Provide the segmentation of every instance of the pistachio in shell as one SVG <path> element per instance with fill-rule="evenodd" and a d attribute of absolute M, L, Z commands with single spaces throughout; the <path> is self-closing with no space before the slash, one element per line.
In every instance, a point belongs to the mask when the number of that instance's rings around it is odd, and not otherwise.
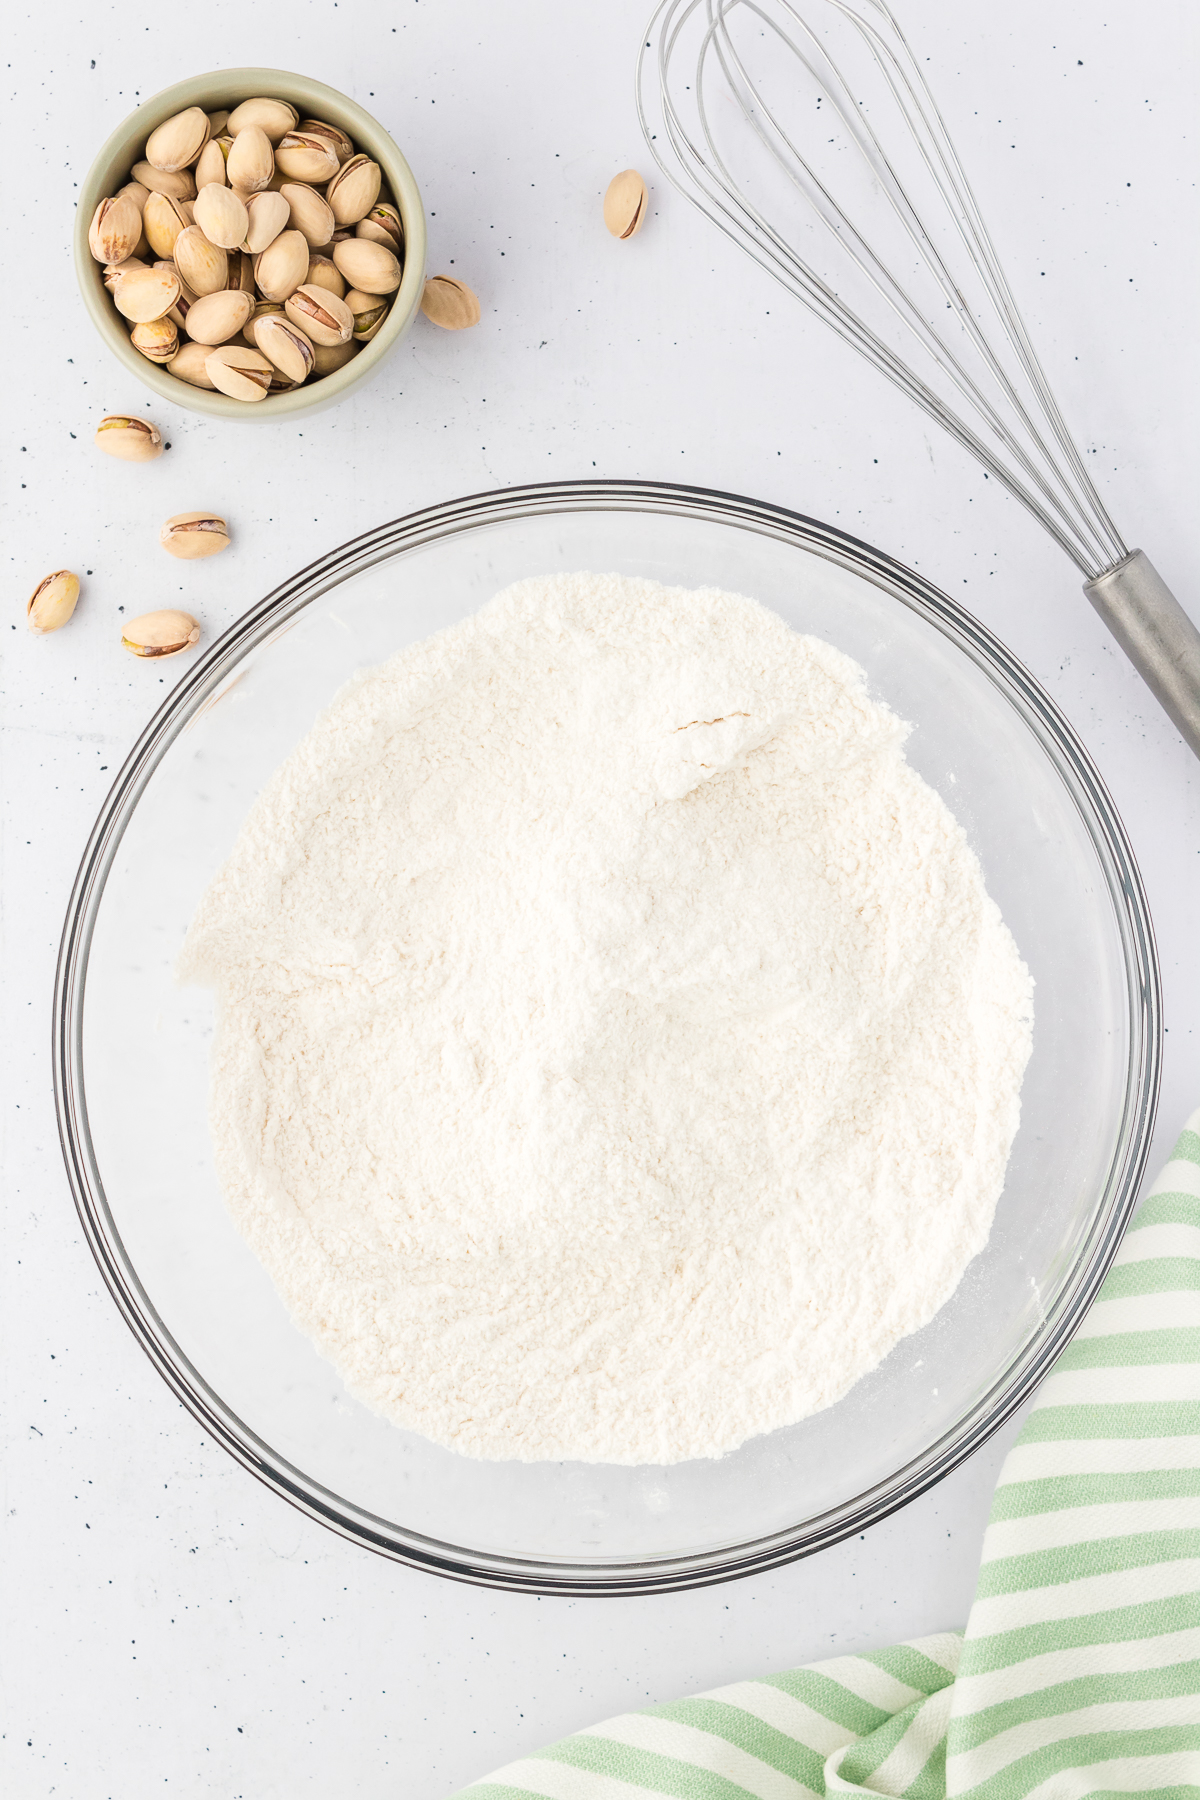
<path fill-rule="evenodd" d="M 245 204 L 248 222 L 246 234 L 240 248 L 255 257 L 268 247 L 288 225 L 290 216 L 289 202 L 282 192 L 263 190 L 250 196 Z"/>
<path fill-rule="evenodd" d="M 134 462 L 146 462 L 157 459 L 163 452 L 163 441 L 157 427 L 149 420 L 127 415 L 107 415 L 100 421 L 95 436 L 95 444 L 107 454 L 119 459 Z"/>
<path fill-rule="evenodd" d="M 334 151 L 340 164 L 348 160 L 355 154 L 353 142 L 343 130 L 324 121 L 313 119 L 304 119 L 299 122 L 299 132 L 324 139 Z"/>
<path fill-rule="evenodd" d="M 151 192 L 161 193 L 180 200 L 194 199 L 196 191 L 195 181 L 191 173 L 185 170 L 172 172 L 157 169 L 147 161 L 133 164 L 131 179 Z"/>
<path fill-rule="evenodd" d="M 145 159 L 155 169 L 168 174 L 182 171 L 196 161 L 210 135 L 210 125 L 207 115 L 198 107 L 192 106 L 165 121 L 152 132 L 146 143 Z"/>
<path fill-rule="evenodd" d="M 165 522 L 160 532 L 160 542 L 170 555 L 185 560 L 202 559 L 218 553 L 229 546 L 231 540 L 225 519 L 211 510 L 197 510 L 174 515 Z"/>
<path fill-rule="evenodd" d="M 187 286 L 179 276 L 177 267 L 173 261 L 168 259 L 158 262 L 153 266 L 173 275 L 179 281 L 180 287 L 179 298 L 166 316 L 175 322 L 178 327 L 183 328 L 190 308 L 198 298 Z"/>
<path fill-rule="evenodd" d="M 207 185 L 227 185 L 226 148 L 214 134 L 205 145 L 195 165 L 194 176 L 198 193 Z M 226 140 L 227 147 L 233 140 Z"/>
<path fill-rule="evenodd" d="M 88 233 L 89 248 L 94 258 L 103 264 L 120 263 L 134 254 L 142 234 L 142 214 L 132 198 L 126 194 L 103 199 L 95 209 Z"/>
<path fill-rule="evenodd" d="M 179 234 L 174 245 L 174 260 L 181 279 L 199 298 L 226 287 L 229 274 L 229 259 L 225 250 L 210 243 L 200 228 L 193 224 Z"/>
<path fill-rule="evenodd" d="M 339 172 L 339 160 L 336 151 L 327 139 L 321 136 L 297 131 L 289 131 L 278 143 L 275 154 L 276 167 L 290 180 L 319 184 L 327 182 Z"/>
<path fill-rule="evenodd" d="M 237 290 L 226 289 L 198 298 L 189 309 L 186 320 L 187 335 L 192 341 L 212 347 L 226 342 L 243 329 L 255 307 L 250 294 Z"/>
<path fill-rule="evenodd" d="M 470 328 L 478 323 L 481 315 L 480 304 L 476 296 L 465 284 L 453 277 L 438 275 L 425 281 L 420 310 L 435 324 L 445 329 L 454 330 Z"/>
<path fill-rule="evenodd" d="M 377 202 L 367 215 L 356 224 L 355 235 L 382 244 L 391 249 L 398 258 L 402 257 L 404 245 L 404 232 L 401 216 L 397 208 L 390 202 Z"/>
<path fill-rule="evenodd" d="M 620 239 L 629 239 L 640 229 L 645 220 L 648 204 L 648 194 L 644 180 L 635 169 L 627 169 L 615 176 L 608 186 L 603 203 L 604 222 L 610 233 Z"/>
<path fill-rule="evenodd" d="M 290 207 L 292 226 L 302 232 L 310 248 L 319 248 L 328 243 L 336 227 L 336 222 L 331 208 L 325 198 L 311 184 L 296 182 L 285 182 L 279 191 Z"/>
<path fill-rule="evenodd" d="M 189 614 L 173 609 L 166 609 L 137 617 L 124 625 L 121 640 L 124 647 L 136 656 L 153 659 L 160 659 L 177 654 L 190 648 L 198 642 L 201 634 L 197 621 Z"/>
<path fill-rule="evenodd" d="M 148 266 L 140 257 L 132 256 L 122 262 L 107 265 L 104 271 L 103 279 L 106 289 L 111 293 L 115 292 L 116 285 L 123 275 Z"/>
<path fill-rule="evenodd" d="M 208 114 L 209 125 L 211 138 L 215 138 L 226 131 L 230 115 L 228 109 L 220 109 Z"/>
<path fill-rule="evenodd" d="M 74 612 L 80 592 L 79 578 L 70 570 L 60 570 L 45 577 L 36 587 L 27 604 L 27 621 L 29 629 L 37 635 L 46 635 L 59 629 L 69 622 Z"/>
<path fill-rule="evenodd" d="M 389 310 L 389 303 L 384 296 L 351 289 L 345 296 L 345 301 L 354 316 L 353 336 L 356 341 L 367 342 L 378 332 Z"/>
<path fill-rule="evenodd" d="M 314 344 L 331 345 L 345 342 L 352 336 L 354 319 L 345 301 L 325 288 L 302 285 L 285 299 L 285 313 L 292 323 L 298 326 Z"/>
<path fill-rule="evenodd" d="M 399 286 L 402 276 L 402 268 L 394 253 L 385 246 L 365 239 L 355 237 L 333 246 L 332 259 L 351 287 L 370 293 L 381 294 L 393 293 Z"/>
<path fill-rule="evenodd" d="M 274 172 L 274 155 L 270 139 L 260 127 L 251 125 L 239 131 L 234 137 L 227 161 L 227 179 L 231 187 L 252 192 L 266 189 Z"/>
<path fill-rule="evenodd" d="M 256 348 L 266 355 L 291 384 L 298 385 L 312 373 L 315 361 L 312 341 L 304 331 L 287 316 L 267 315 L 256 320 L 254 342 Z"/>
<path fill-rule="evenodd" d="M 180 344 L 176 354 L 166 366 L 169 374 L 193 386 L 212 391 L 215 386 L 208 375 L 206 365 L 211 346 L 188 341 Z"/>
<path fill-rule="evenodd" d="M 151 362 L 163 364 L 171 360 L 178 350 L 178 324 L 168 316 L 151 321 L 135 324 L 131 332 L 131 341 L 134 347 Z"/>
<path fill-rule="evenodd" d="M 273 317 L 284 318 L 284 308 L 282 303 L 271 302 L 259 300 L 256 304 L 250 319 L 243 329 L 243 337 L 251 346 L 257 348 L 257 331 L 259 324 L 263 319 Z"/>
<path fill-rule="evenodd" d="M 357 154 L 341 165 L 326 187 L 326 196 L 339 226 L 352 226 L 369 214 L 379 199 L 382 177 L 379 165 L 365 154 Z"/>
<path fill-rule="evenodd" d="M 267 357 L 248 345 L 226 344 L 210 350 L 206 365 L 206 371 L 215 388 L 231 397 L 248 402 L 255 402 L 264 399 L 271 386 L 273 366 Z"/>
<path fill-rule="evenodd" d="M 119 276 L 113 291 L 114 302 L 119 312 L 133 324 L 147 323 L 165 316 L 177 302 L 181 292 L 179 278 L 164 269 L 144 267 Z"/>
<path fill-rule="evenodd" d="M 174 245 L 180 233 L 192 223 L 185 209 L 189 204 L 163 194 L 153 193 L 148 196 L 143 214 L 144 229 L 150 248 L 157 258 L 173 258 Z"/>
<path fill-rule="evenodd" d="M 310 251 L 307 241 L 299 230 L 289 228 L 279 234 L 263 252 L 254 259 L 254 278 L 264 299 L 285 302 L 290 294 L 304 282 L 307 273 Z"/>
<path fill-rule="evenodd" d="M 334 345 L 326 345 L 314 344 L 314 375 L 320 378 L 337 372 L 357 355 L 361 347 L 352 337 L 349 341 Z"/>
<path fill-rule="evenodd" d="M 145 203 L 149 197 L 150 190 L 138 181 L 131 180 L 118 190 L 117 197 L 129 197 L 140 210 L 144 212 Z"/>
<path fill-rule="evenodd" d="M 297 124 L 299 115 L 296 109 L 287 102 L 267 97 L 255 97 L 242 102 L 227 115 L 227 129 L 234 138 L 251 126 L 262 131 L 274 145 Z"/>
<path fill-rule="evenodd" d="M 211 183 L 199 189 L 194 210 L 195 223 L 213 245 L 228 251 L 238 248 L 245 240 L 248 228 L 247 206 L 232 189 L 222 184 Z"/>
<path fill-rule="evenodd" d="M 330 257 L 318 254 L 311 256 L 305 285 L 322 287 L 340 297 L 344 297 L 346 290 L 345 280 Z"/>

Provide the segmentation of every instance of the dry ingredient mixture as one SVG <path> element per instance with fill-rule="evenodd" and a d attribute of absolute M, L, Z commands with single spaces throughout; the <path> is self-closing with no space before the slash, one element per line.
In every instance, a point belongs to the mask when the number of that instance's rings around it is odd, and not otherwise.
<path fill-rule="evenodd" d="M 903 758 L 904 723 L 870 697 L 855 663 L 747 598 L 583 573 L 516 583 L 473 617 L 354 679 L 266 786 L 191 925 L 179 971 L 219 996 L 210 1108 L 217 1163 L 230 1211 L 294 1314 L 356 1395 L 397 1423 L 474 1457 L 662 1463 L 716 1455 L 831 1404 L 944 1303 L 987 1238 L 1014 1134 L 1031 1035 L 1032 983 L 955 818 Z"/>

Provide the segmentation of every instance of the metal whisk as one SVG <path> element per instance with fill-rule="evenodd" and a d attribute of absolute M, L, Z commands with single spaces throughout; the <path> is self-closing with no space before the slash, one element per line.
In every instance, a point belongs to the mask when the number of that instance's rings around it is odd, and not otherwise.
<path fill-rule="evenodd" d="M 668 180 L 753 259 L 970 451 L 1040 522 L 1085 576 L 1084 591 L 1194 751 L 1200 756 L 1200 634 L 1141 550 L 1127 550 L 1071 437 L 1027 332 L 972 189 L 924 76 L 885 0 L 662 0 L 645 33 L 636 68 L 639 117 L 651 152 Z"/>

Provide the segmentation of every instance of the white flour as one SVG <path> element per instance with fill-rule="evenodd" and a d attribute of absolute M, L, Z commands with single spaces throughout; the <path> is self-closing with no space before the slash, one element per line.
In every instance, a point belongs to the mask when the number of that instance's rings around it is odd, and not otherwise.
<path fill-rule="evenodd" d="M 944 1303 L 987 1238 L 1015 1128 L 1031 1030 L 1031 982 L 958 824 L 902 756 L 903 723 L 869 697 L 856 664 L 748 599 L 579 574 L 518 583 L 465 623 L 419 644 L 350 683 L 267 785 L 191 925 L 179 972 L 218 990 L 211 1112 L 218 1169 L 231 1212 L 296 1317 L 359 1397 L 398 1423 L 476 1457 L 666 1463 L 717 1454 L 832 1403 Z"/>

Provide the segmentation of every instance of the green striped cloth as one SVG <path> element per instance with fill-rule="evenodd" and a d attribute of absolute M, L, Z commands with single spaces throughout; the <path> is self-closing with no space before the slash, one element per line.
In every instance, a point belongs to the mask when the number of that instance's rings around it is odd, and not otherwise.
<path fill-rule="evenodd" d="M 1200 1111 L 1141 1206 L 1091 1313 L 1045 1383 L 1003 1470 L 985 1539 L 977 1592 L 966 1629 L 859 1656 L 842 1657 L 611 1719 L 538 1751 L 461 1791 L 473 1800 L 813 1800 L 814 1796 L 866 1793 L 920 1800 L 1110 1800 L 1153 1791 L 1159 1800 L 1200 1800 Z"/>

